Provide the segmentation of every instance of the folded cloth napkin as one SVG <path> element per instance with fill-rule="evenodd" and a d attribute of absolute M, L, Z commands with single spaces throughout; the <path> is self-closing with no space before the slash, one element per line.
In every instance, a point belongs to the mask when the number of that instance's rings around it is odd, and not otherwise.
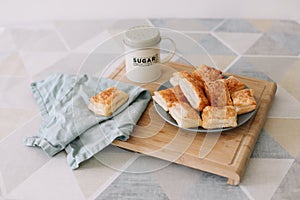
<path fill-rule="evenodd" d="M 29 137 L 25 139 L 24 143 L 28 146 L 39 146 L 51 156 L 65 149 L 67 153 L 67 160 L 70 166 L 74 169 L 78 167 L 81 162 L 88 159 L 108 145 L 115 139 L 127 140 L 138 120 L 146 108 L 151 98 L 149 91 L 140 87 L 105 78 L 88 77 L 87 75 L 77 75 L 58 74 L 49 76 L 47 79 L 41 81 L 32 83 L 31 86 L 33 95 L 39 105 L 41 114 L 43 117 L 43 121 L 39 130 L 37 136 Z M 130 95 L 128 101 L 115 111 L 112 116 L 98 116 L 88 109 L 89 99 L 96 94 L 105 89 L 114 86 Z"/>

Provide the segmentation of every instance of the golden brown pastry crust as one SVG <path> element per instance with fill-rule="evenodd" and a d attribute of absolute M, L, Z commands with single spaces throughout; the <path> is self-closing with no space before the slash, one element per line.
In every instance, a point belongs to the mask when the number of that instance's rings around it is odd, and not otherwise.
<path fill-rule="evenodd" d="M 206 107 L 209 103 L 204 93 L 203 89 L 203 85 L 189 74 L 184 74 L 180 80 L 179 83 L 179 85 L 183 93 L 188 100 L 191 106 L 195 109 L 201 111 Z"/>
<path fill-rule="evenodd" d="M 233 76 L 229 76 L 226 80 L 225 78 L 230 94 L 231 94 L 236 91 L 241 90 L 245 88 L 245 84 L 242 82 L 237 78 Z"/>
<path fill-rule="evenodd" d="M 249 112 L 250 112 L 256 109 L 256 101 L 254 97 L 254 90 L 252 89 L 244 89 L 235 92 L 231 95 L 233 102 L 233 104 L 236 108 L 237 112 L 239 115 L 242 114 Z"/>
<path fill-rule="evenodd" d="M 118 89 L 115 87 L 111 87 L 104 90 L 96 95 L 92 97 L 91 98 L 93 102 L 97 104 L 98 103 L 107 104 L 111 104 L 114 97 L 116 96 L 117 92 Z"/>
<path fill-rule="evenodd" d="M 175 90 L 173 90 L 175 94 L 177 99 L 179 99 L 177 100 L 184 103 L 188 103 L 188 100 L 182 91 L 179 85 L 176 85 L 173 89 Z"/>
<path fill-rule="evenodd" d="M 220 79 L 213 82 L 205 83 L 205 91 L 208 99 L 211 106 L 218 107 L 228 106 L 232 105 L 232 100 L 231 100 L 229 91 L 225 80 L 224 79 Z"/>
<path fill-rule="evenodd" d="M 191 74 L 186 71 L 179 71 L 181 72 L 176 72 L 172 74 L 172 76 L 169 81 L 170 81 L 171 85 L 174 87 L 178 85 L 179 85 L 179 80 L 184 77 L 187 76 L 188 76 Z"/>
<path fill-rule="evenodd" d="M 201 126 L 202 125 L 202 121 L 198 112 L 192 108 L 189 104 L 182 102 L 179 103 L 170 108 L 169 112 L 172 117 L 174 118 L 177 123 L 179 127 L 184 128 L 188 128 Z"/>
<path fill-rule="evenodd" d="M 169 111 L 169 114 L 174 118 L 177 123 L 179 127 L 184 128 L 197 127 L 201 125 L 201 119 L 199 113 L 191 107 L 183 93 L 178 85 L 173 88 L 169 88 L 164 90 L 156 91 L 155 90 L 153 98 L 165 111 Z"/>
<path fill-rule="evenodd" d="M 236 127 L 237 125 L 237 113 L 234 107 L 232 106 L 216 107 L 208 106 L 206 107 L 205 107 L 202 113 L 202 127 L 206 129 L 222 128 L 229 127 Z"/>
<path fill-rule="evenodd" d="M 215 80 L 221 79 L 223 78 L 222 73 L 223 72 L 217 69 L 203 64 L 191 74 L 199 80 L 203 80 L 202 81 L 207 83 L 208 82 L 217 81 Z"/>
<path fill-rule="evenodd" d="M 112 86 L 102 91 L 96 95 L 90 98 L 90 102 L 88 106 L 89 109 L 95 113 L 100 115 L 109 116 L 122 105 L 126 102 L 128 98 L 128 94 Z"/>
<path fill-rule="evenodd" d="M 170 107 L 171 107 L 175 104 L 179 102 L 177 98 L 173 88 L 170 88 L 162 90 L 158 91 L 155 91 L 154 94 L 153 98 L 160 106 L 164 108 L 164 110 L 168 111 Z"/>

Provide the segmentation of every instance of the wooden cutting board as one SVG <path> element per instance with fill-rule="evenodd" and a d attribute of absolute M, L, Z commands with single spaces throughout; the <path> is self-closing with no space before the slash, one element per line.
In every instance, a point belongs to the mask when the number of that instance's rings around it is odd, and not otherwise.
<path fill-rule="evenodd" d="M 202 159 L 199 158 L 199 151 L 206 135 L 211 133 L 199 133 L 182 130 L 164 121 L 155 111 L 152 100 L 136 126 L 129 140 L 125 141 L 114 140 L 113 144 L 119 147 L 179 164 L 218 175 L 228 178 L 227 184 L 238 185 L 240 182 L 258 137 L 265 123 L 267 114 L 276 91 L 276 83 L 251 78 L 243 76 L 235 75 L 250 88 L 254 89 L 256 98 L 258 105 L 257 111 L 254 117 L 249 120 L 246 124 L 232 130 L 223 132 L 214 147 L 206 157 Z M 123 62 L 110 76 L 110 78 L 121 81 L 141 86 L 148 89 L 152 94 L 159 86 L 170 78 L 173 72 L 180 71 L 193 71 L 195 68 L 191 66 L 179 63 L 168 63 L 162 67 L 162 74 L 159 80 L 151 83 L 143 84 L 134 83 L 128 80 L 125 75 L 125 65 Z"/>

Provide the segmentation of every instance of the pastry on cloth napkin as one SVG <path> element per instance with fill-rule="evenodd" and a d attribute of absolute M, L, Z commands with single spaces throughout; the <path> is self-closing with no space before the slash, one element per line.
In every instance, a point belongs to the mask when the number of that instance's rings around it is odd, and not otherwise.
<path fill-rule="evenodd" d="M 65 149 L 67 153 L 67 160 L 72 169 L 78 168 L 80 163 L 88 159 L 108 145 L 115 139 L 127 140 L 138 120 L 146 108 L 151 98 L 150 92 L 143 88 L 106 78 L 89 77 L 86 75 L 55 74 L 50 76 L 44 80 L 32 83 L 31 86 L 33 95 L 40 108 L 43 119 L 41 126 L 36 136 L 26 138 L 24 142 L 26 146 L 40 146 L 48 155 L 52 156 Z M 90 97 L 111 86 L 116 87 L 129 95 L 129 99 L 110 116 L 103 116 L 95 115 L 88 107 Z"/>

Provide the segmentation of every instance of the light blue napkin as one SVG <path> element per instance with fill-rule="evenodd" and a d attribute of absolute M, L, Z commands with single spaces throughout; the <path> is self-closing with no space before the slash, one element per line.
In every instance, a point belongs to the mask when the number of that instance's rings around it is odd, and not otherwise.
<path fill-rule="evenodd" d="M 24 143 L 28 146 L 39 146 L 51 156 L 65 149 L 67 153 L 67 160 L 70 166 L 74 169 L 78 168 L 80 163 L 88 159 L 108 145 L 115 139 L 127 140 L 138 120 L 146 108 L 151 98 L 149 91 L 137 86 L 132 85 L 105 78 L 88 77 L 87 75 L 78 75 L 56 74 L 48 77 L 47 79 L 37 82 L 31 84 L 33 95 L 39 105 L 41 114 L 43 117 L 43 121 L 39 130 L 37 136 L 29 137 L 25 139 Z M 88 109 L 89 99 L 90 97 L 111 86 L 114 86 L 130 95 L 128 101 L 115 111 L 112 116 L 107 117 L 103 116 L 98 116 Z"/>

